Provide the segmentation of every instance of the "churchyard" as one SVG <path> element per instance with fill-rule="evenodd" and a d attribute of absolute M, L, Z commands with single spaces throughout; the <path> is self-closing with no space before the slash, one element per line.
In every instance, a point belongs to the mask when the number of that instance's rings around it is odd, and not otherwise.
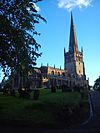
<path fill-rule="evenodd" d="M 51 90 L 50 89 L 46 89 L 40 88 L 39 91 L 39 98 L 37 99 L 34 98 L 34 91 L 30 92 L 30 98 L 25 98 L 19 97 L 19 93 L 16 93 L 15 96 L 4 95 L 3 92 L 0 92 L 0 123 L 4 122 L 13 124 L 26 125 L 36 127 L 56 127 L 56 128 L 60 126 L 61 127 L 72 127 L 80 124 L 86 120 L 88 118 L 89 114 L 89 108 L 88 97 L 87 92 L 82 92 L 84 93 L 78 92 L 62 92 L 62 90 L 61 89 L 57 89 L 56 92 L 51 92 Z"/>

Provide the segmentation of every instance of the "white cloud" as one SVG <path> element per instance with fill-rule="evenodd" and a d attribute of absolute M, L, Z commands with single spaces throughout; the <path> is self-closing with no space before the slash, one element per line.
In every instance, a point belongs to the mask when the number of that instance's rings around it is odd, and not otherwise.
<path fill-rule="evenodd" d="M 75 8 L 78 7 L 78 8 L 87 7 L 91 5 L 92 0 L 58 0 L 58 7 L 61 8 L 68 9 L 66 10 L 71 11 Z"/>

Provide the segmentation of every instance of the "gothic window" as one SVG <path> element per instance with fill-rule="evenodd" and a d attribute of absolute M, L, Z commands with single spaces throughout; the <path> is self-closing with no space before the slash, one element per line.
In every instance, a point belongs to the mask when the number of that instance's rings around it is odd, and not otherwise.
<path fill-rule="evenodd" d="M 60 72 L 58 72 L 58 76 L 60 76 Z"/>
<path fill-rule="evenodd" d="M 65 76 L 65 73 L 63 71 L 62 75 Z"/>
<path fill-rule="evenodd" d="M 51 74 L 54 75 L 54 71 L 52 71 Z"/>

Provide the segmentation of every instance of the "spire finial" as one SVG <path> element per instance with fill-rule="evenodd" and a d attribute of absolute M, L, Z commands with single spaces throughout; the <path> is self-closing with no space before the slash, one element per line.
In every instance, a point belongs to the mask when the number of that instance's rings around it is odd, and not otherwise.
<path fill-rule="evenodd" d="M 74 26 L 73 19 L 73 15 L 71 10 L 71 26 Z"/>
<path fill-rule="evenodd" d="M 64 46 L 64 56 L 66 52 L 65 47 Z"/>
<path fill-rule="evenodd" d="M 49 66 L 48 62 L 47 64 L 47 68 Z"/>
<path fill-rule="evenodd" d="M 81 47 L 81 52 L 83 55 L 83 47 Z"/>

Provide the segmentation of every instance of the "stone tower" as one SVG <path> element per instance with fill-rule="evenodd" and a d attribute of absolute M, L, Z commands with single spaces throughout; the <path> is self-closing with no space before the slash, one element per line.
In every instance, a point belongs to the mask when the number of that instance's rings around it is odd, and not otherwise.
<path fill-rule="evenodd" d="M 74 25 L 72 13 L 71 12 L 71 17 L 70 32 L 69 44 L 69 48 L 68 52 L 65 51 L 65 47 L 64 50 L 64 69 L 67 70 L 70 75 L 75 78 L 79 78 L 78 77 L 83 79 L 85 80 L 86 78 L 85 73 L 85 69 L 83 59 L 83 49 L 81 49 L 81 52 L 79 51 L 78 46 L 76 35 Z"/>

